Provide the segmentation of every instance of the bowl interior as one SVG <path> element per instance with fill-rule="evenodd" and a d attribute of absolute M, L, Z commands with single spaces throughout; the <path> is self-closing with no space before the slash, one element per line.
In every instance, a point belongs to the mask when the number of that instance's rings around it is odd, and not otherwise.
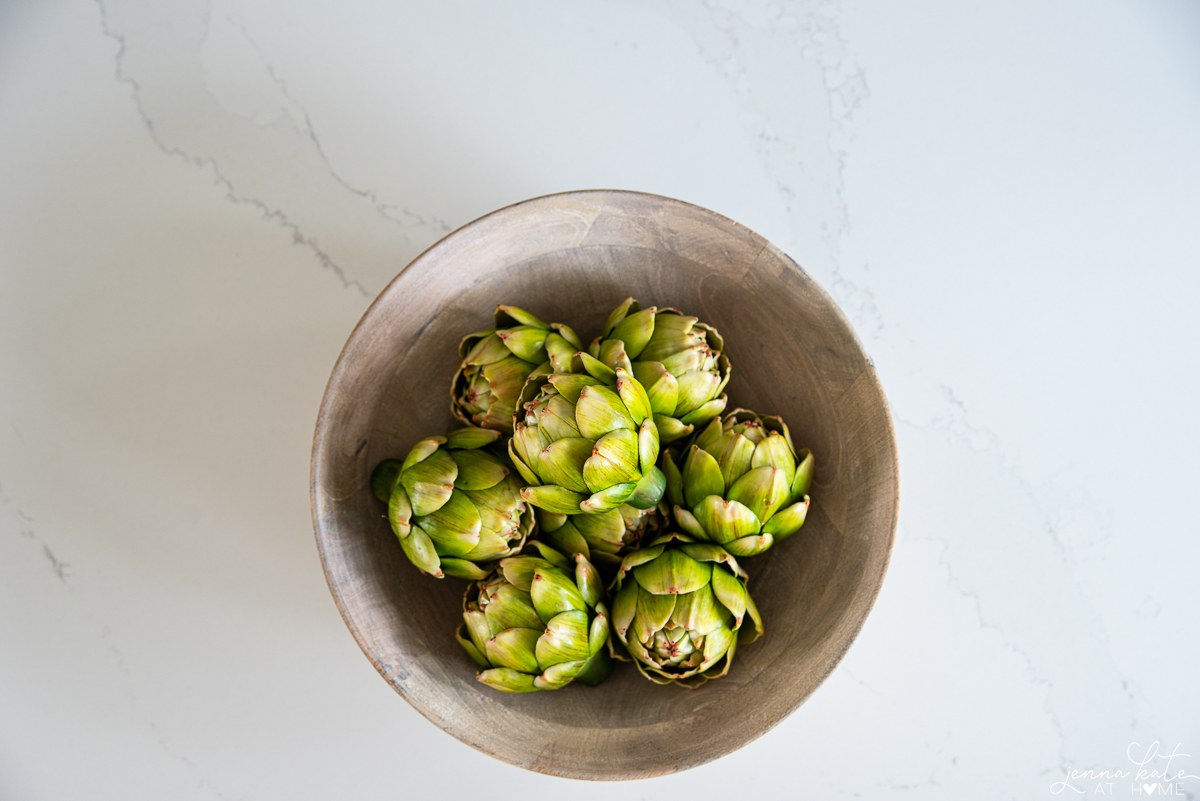
<path fill-rule="evenodd" d="M 856 635 L 880 587 L 894 535 L 898 498 L 896 447 L 886 400 L 870 363 L 838 307 L 791 260 L 756 234 L 712 212 L 678 201 L 638 193 L 597 191 L 550 196 L 507 207 L 456 231 L 414 261 L 375 301 L 351 336 L 330 378 L 317 426 L 312 464 L 312 501 L 317 540 L 331 592 L 356 640 L 384 678 L 428 719 L 464 742 L 509 763 L 548 774 L 591 779 L 643 778 L 693 767 L 735 750 L 768 730 L 800 705 L 828 675 Z M 766 636 L 739 651 L 729 675 L 695 690 L 652 684 L 626 664 L 597 689 L 571 685 L 559 691 L 517 695 L 500 694 L 474 681 L 475 665 L 454 640 L 465 581 L 425 577 L 406 561 L 367 483 L 373 467 L 384 458 L 403 457 L 420 438 L 457 427 L 449 412 L 449 389 L 463 335 L 491 327 L 496 304 L 519 305 L 545 320 L 569 323 L 586 343 L 598 334 L 609 312 L 630 294 L 645 306 L 676 307 L 718 328 L 731 361 L 730 404 L 784 417 L 798 448 L 811 447 L 817 460 L 811 510 L 804 528 L 763 555 L 742 560 L 765 623 Z"/>

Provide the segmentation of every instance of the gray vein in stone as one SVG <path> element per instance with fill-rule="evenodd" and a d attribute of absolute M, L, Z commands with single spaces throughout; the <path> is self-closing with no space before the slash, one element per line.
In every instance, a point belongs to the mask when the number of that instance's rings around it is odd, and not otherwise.
<path fill-rule="evenodd" d="M 70 565 L 58 559 L 53 553 L 48 546 L 43 543 L 43 553 L 50 562 L 54 572 L 65 585 L 67 582 L 68 569 Z"/>
<path fill-rule="evenodd" d="M 117 43 L 115 80 L 130 87 L 135 108 L 154 144 L 163 152 L 209 172 L 230 202 L 247 204 L 292 233 L 292 241 L 309 249 L 323 267 L 335 275 L 343 286 L 369 298 L 374 294 L 345 268 L 349 260 L 381 275 L 393 275 L 395 254 L 413 250 L 404 228 L 421 226 L 440 232 L 450 228 L 442 221 L 383 204 L 374 193 L 353 186 L 334 170 L 307 111 L 295 99 L 273 65 L 262 59 L 266 74 L 302 118 L 291 125 L 284 122 L 258 126 L 221 108 L 204 84 L 206 76 L 199 54 L 212 23 L 208 5 L 183 5 L 164 28 L 144 32 L 138 42 L 156 40 L 138 51 L 136 66 L 130 68 L 133 39 L 114 23 L 112 9 L 121 7 L 122 0 L 97 0 L 103 33 Z M 153 94 L 149 91 L 139 72 L 153 75 Z M 245 42 L 261 56 L 261 48 L 247 36 Z"/>

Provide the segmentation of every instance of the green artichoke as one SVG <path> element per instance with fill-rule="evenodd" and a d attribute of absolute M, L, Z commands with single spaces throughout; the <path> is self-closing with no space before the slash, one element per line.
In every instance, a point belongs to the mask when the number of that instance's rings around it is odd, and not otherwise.
<path fill-rule="evenodd" d="M 667 495 L 678 525 L 697 539 L 713 541 L 738 557 L 758 555 L 803 526 L 810 502 L 809 495 L 815 462 L 809 449 L 796 451 L 787 427 L 779 417 L 763 416 L 739 409 L 711 422 L 695 439 L 680 470 L 669 452 L 663 458 L 663 469 L 667 479 Z"/>
<path fill-rule="evenodd" d="M 727 399 L 723 392 L 729 380 L 730 364 L 723 352 L 723 340 L 715 329 L 676 309 L 651 307 L 643 310 L 631 296 L 614 310 L 607 320 L 601 337 L 591 343 L 588 353 L 578 355 L 573 363 L 573 372 L 585 371 L 600 379 L 622 366 L 644 386 L 649 396 L 655 422 L 663 444 L 679 439 L 718 416 L 726 407 Z"/>
<path fill-rule="evenodd" d="M 560 688 L 575 679 L 592 687 L 607 678 L 613 666 L 608 647 L 609 622 L 602 584 L 594 566 L 581 555 L 575 555 L 573 572 L 568 559 L 540 543 L 535 543 L 542 556 L 523 555 L 502 559 L 496 571 L 483 580 L 473 583 L 464 596 L 464 620 L 457 632 L 457 640 L 481 668 L 477 680 L 500 691 L 517 693 Z"/>
<path fill-rule="evenodd" d="M 640 673 L 658 684 L 676 683 L 692 688 L 728 672 L 739 643 L 750 643 L 763 634 L 762 619 L 746 588 L 747 576 L 730 554 L 714 543 L 696 542 L 683 534 L 671 533 L 654 540 L 649 547 L 627 554 L 617 574 L 613 604 L 613 627 L 618 639 L 627 649 Z M 742 626 L 748 613 L 750 625 Z"/>
<path fill-rule="evenodd" d="M 521 483 L 506 462 L 503 452 L 494 453 L 485 447 L 500 439 L 500 431 L 468 427 L 419 441 L 403 462 L 389 458 L 378 465 L 371 478 L 372 492 L 389 506 L 387 516 L 407 558 L 424 572 L 439 578 L 448 575 L 474 580 L 483 579 L 494 560 L 517 553 L 524 544 L 534 524 L 533 513 L 520 496 Z"/>
<path fill-rule="evenodd" d="M 509 446 L 509 456 L 529 486 L 522 490 L 524 500 L 551 513 L 568 514 L 604 512 L 626 504 L 642 509 L 652 508 L 662 498 L 666 479 L 656 464 L 659 452 L 659 435 L 651 416 L 650 400 L 640 383 L 620 367 L 608 382 L 582 374 L 553 374 L 528 382 L 521 395 L 523 417 L 519 416 Z"/>
<path fill-rule="evenodd" d="M 662 518 L 656 509 L 643 510 L 624 504 L 613 510 L 591 514 L 560 514 L 537 509 L 536 517 L 540 539 L 564 554 L 581 554 L 599 567 L 615 569 L 619 566 L 625 554 L 637 548 L 641 542 L 660 527 Z"/>
<path fill-rule="evenodd" d="M 525 382 L 533 373 L 570 373 L 573 355 L 582 349 L 581 341 L 570 327 L 560 324 L 547 324 L 528 312 L 513 306 L 499 305 L 495 314 L 495 328 L 469 335 L 462 340 L 459 350 L 462 362 L 454 377 L 451 390 L 453 415 L 462 422 L 511 434 L 516 403 Z"/>

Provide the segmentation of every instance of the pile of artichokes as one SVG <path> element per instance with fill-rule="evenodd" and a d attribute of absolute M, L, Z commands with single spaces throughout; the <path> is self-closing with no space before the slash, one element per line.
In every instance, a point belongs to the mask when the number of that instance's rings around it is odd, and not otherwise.
<path fill-rule="evenodd" d="M 809 450 L 796 450 L 784 421 L 743 409 L 726 410 L 730 363 L 717 330 L 675 309 L 645 308 L 629 297 L 611 313 L 600 336 L 585 349 L 573 329 L 511 306 L 498 306 L 494 328 L 464 337 L 451 390 L 453 414 L 465 427 L 419 441 L 404 459 L 386 459 L 375 468 L 370 483 L 407 558 L 426 575 L 469 579 L 457 640 L 479 667 L 478 680 L 500 691 L 517 693 L 559 688 L 573 681 L 596 686 L 611 674 L 614 659 L 631 662 L 648 680 L 693 688 L 728 673 L 738 647 L 761 637 L 764 626 L 738 559 L 759 555 L 798 530 L 806 519 L 814 462 Z"/>

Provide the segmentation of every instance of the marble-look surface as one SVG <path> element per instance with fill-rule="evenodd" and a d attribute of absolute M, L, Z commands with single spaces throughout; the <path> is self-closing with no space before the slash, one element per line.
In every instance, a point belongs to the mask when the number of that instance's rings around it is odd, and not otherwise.
<path fill-rule="evenodd" d="M 1200 484 L 1196 398 L 1200 390 L 1200 14 L 1191 3 L 705 2 L 679 0 L 288 4 L 272 0 L 13 0 L 0 6 L 0 690 L 0 798 L 11 799 L 525 798 L 565 792 L 576 798 L 1031 798 L 1200 794 L 1200 697 L 1196 575 L 1200 549 L 1190 493 Z M 390 690 L 358 650 L 335 610 L 315 555 L 307 495 L 312 423 L 335 356 L 372 297 L 414 256 L 450 230 L 500 206 L 548 192 L 606 186 L 655 192 L 710 207 L 763 234 L 801 263 L 842 304 L 876 363 L 894 409 L 904 489 L 896 551 L 878 604 L 844 662 L 807 704 L 772 732 L 730 757 L 680 775 L 614 787 L 547 778 L 491 760 L 437 730 Z"/>

